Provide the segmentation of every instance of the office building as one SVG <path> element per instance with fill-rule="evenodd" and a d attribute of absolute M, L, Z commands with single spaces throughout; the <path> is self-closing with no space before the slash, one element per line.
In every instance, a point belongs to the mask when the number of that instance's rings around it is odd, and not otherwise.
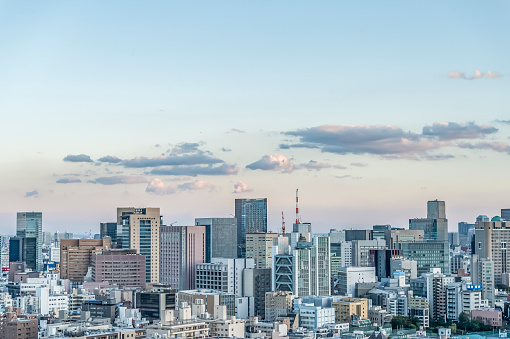
<path fill-rule="evenodd" d="M 325 236 L 318 236 L 314 238 L 312 242 L 306 240 L 310 237 L 308 225 L 304 233 L 293 232 L 287 237 L 276 237 L 272 252 L 273 254 L 273 290 L 289 291 L 299 297 L 311 295 L 319 295 L 326 296 L 331 294 L 331 287 L 330 248 L 329 237 Z"/>
<path fill-rule="evenodd" d="M 345 231 L 344 229 L 345 235 L 345 241 L 362 240 L 373 240 L 372 235 L 372 231 L 370 230 L 349 229 L 348 229 L 346 229 Z"/>
<path fill-rule="evenodd" d="M 290 292 L 278 290 L 274 291 L 266 292 L 265 297 L 265 315 L 264 319 L 267 321 L 274 321 L 281 316 L 285 316 L 293 311 L 293 301 L 296 297 Z"/>
<path fill-rule="evenodd" d="M 490 222 L 477 222 L 475 228 L 475 235 L 473 252 L 477 255 L 479 259 L 487 259 L 492 260 L 493 264 L 494 278 L 495 285 L 501 284 L 501 277 L 503 273 L 510 272 L 510 222 L 502 221 L 502 217 L 493 217 Z"/>
<path fill-rule="evenodd" d="M 237 318 L 246 318 L 250 312 L 249 307 L 253 305 L 248 305 L 247 298 L 237 297 L 233 294 L 229 293 L 207 289 L 199 289 L 195 290 L 191 290 L 179 291 L 177 294 L 178 303 L 185 302 L 190 305 L 195 305 L 200 298 L 202 304 L 205 305 L 205 311 L 210 314 L 214 314 L 216 306 L 220 306 L 222 305 L 226 306 L 227 312 L 227 316 L 231 317 L 234 316 Z"/>
<path fill-rule="evenodd" d="M 62 239 L 60 242 L 60 275 L 62 279 L 68 279 L 73 282 L 82 282 L 92 264 L 92 256 L 95 254 L 101 254 L 103 250 L 107 250 L 111 248 L 111 238 L 107 237 L 103 239 Z"/>
<path fill-rule="evenodd" d="M 196 288 L 196 265 L 205 262 L 206 252 L 206 235 L 204 226 L 161 226 L 160 231 L 160 282 L 171 286 L 179 290 L 186 290 Z"/>
<path fill-rule="evenodd" d="M 395 272 L 404 272 L 405 278 L 405 284 L 409 284 L 410 280 L 417 278 L 418 273 L 417 268 L 417 262 L 414 260 L 410 260 L 402 258 L 390 258 L 390 270 L 389 268 L 390 277 L 393 277 Z"/>
<path fill-rule="evenodd" d="M 263 318 L 265 314 L 265 297 L 266 293 L 272 291 L 272 270 L 269 268 L 247 268 L 243 270 L 243 296 L 246 297 L 253 298 L 254 315 Z"/>
<path fill-rule="evenodd" d="M 474 236 L 475 224 L 471 224 L 466 222 L 459 222 L 458 224 L 459 242 L 461 246 L 466 246 L 471 244 L 472 237 Z"/>
<path fill-rule="evenodd" d="M 273 239 L 279 235 L 276 233 L 246 233 L 246 258 L 253 258 L 255 261 L 255 267 L 260 268 L 272 268 L 272 259 L 271 254 L 273 243 Z"/>
<path fill-rule="evenodd" d="M 427 218 L 417 218 L 409 220 L 409 230 L 424 230 L 424 240 L 448 241 L 448 221 L 445 214 L 445 202 L 443 201 L 433 200 L 435 201 L 428 201 L 427 206 Z"/>
<path fill-rule="evenodd" d="M 448 241 L 450 245 L 452 248 L 456 247 L 460 245 L 460 236 L 458 232 L 449 232 L 448 235 Z"/>
<path fill-rule="evenodd" d="M 16 236 L 23 239 L 23 261 L 27 262 L 27 267 L 35 271 L 41 271 L 43 268 L 43 259 L 42 250 L 43 242 L 42 219 L 42 212 L 17 212 L 17 221 Z"/>
<path fill-rule="evenodd" d="M 205 244 L 206 253 L 205 262 L 210 263 L 212 258 L 237 258 L 237 222 L 235 218 L 195 218 L 195 226 L 205 226 Z"/>
<path fill-rule="evenodd" d="M 429 327 L 430 327 L 430 325 L 429 308 L 417 307 L 409 307 L 408 311 L 409 313 L 409 318 L 411 318 L 415 317 L 419 319 L 421 327 L 422 325 L 425 329 Z"/>
<path fill-rule="evenodd" d="M 96 254 L 92 254 L 92 281 L 101 283 L 102 282 L 107 282 L 111 285 L 116 285 L 123 288 L 126 287 L 133 287 L 145 288 L 146 275 L 145 256 L 138 254 L 136 250 L 126 249 L 119 249 L 117 250 L 106 250 Z"/>
<path fill-rule="evenodd" d="M 497 280 L 501 281 L 501 276 L 495 276 L 495 270 L 498 266 L 493 260 L 486 258 L 482 258 L 477 254 L 472 255 L 471 266 L 471 270 L 472 284 L 480 286 L 482 300 L 487 300 L 489 305 L 493 308 L 495 301 L 495 286 L 501 282 L 496 283 Z"/>
<path fill-rule="evenodd" d="M 387 224 L 389 225 L 373 225 L 372 230 L 372 239 L 376 240 L 377 239 L 385 240 L 385 232 L 392 229 L 391 225 Z"/>
<path fill-rule="evenodd" d="M 240 258 L 244 258 L 246 249 L 246 233 L 264 232 L 263 233 L 267 232 L 267 198 L 261 198 L 259 199 L 235 199 L 235 216 L 237 223 L 237 234 L 238 256 Z"/>
<path fill-rule="evenodd" d="M 501 218 L 506 221 L 510 221 L 510 209 L 501 209 Z"/>
<path fill-rule="evenodd" d="M 428 241 L 424 242 L 419 242 L 397 243 L 395 248 L 401 250 L 402 257 L 407 259 L 417 261 L 417 271 L 418 275 L 430 272 L 431 268 L 440 268 L 441 272 L 450 273 L 449 252 L 449 245 L 447 241 Z"/>
<path fill-rule="evenodd" d="M 9 242 L 9 262 L 19 262 L 23 261 L 23 238 L 15 237 L 10 237 Z"/>
<path fill-rule="evenodd" d="M 338 273 L 339 287 L 339 294 L 347 296 L 355 296 L 355 290 L 356 284 L 361 283 L 377 283 L 377 277 L 375 273 L 375 267 L 351 267 L 341 267 Z"/>
<path fill-rule="evenodd" d="M 373 261 L 370 256 L 371 251 L 378 250 L 386 250 L 386 241 L 383 239 L 378 239 L 376 240 L 355 240 L 351 241 L 352 245 L 352 266 L 366 267 L 370 266 Z"/>
<path fill-rule="evenodd" d="M 142 318 L 145 318 L 151 322 L 155 320 L 162 319 L 167 310 L 175 310 L 176 306 L 176 290 L 167 285 L 155 284 L 150 291 L 135 292 L 134 304 L 134 308 L 139 308 Z"/>
<path fill-rule="evenodd" d="M 36 314 L 30 315 L 19 315 L 15 312 L 7 312 L 0 315 L 0 337 L 3 339 L 38 339 L 38 319 Z"/>
<path fill-rule="evenodd" d="M 368 265 L 362 267 L 376 267 L 376 275 L 380 280 L 381 278 L 394 277 L 391 273 L 390 267 L 390 263 L 391 259 L 400 259 L 401 255 L 399 250 L 383 249 L 371 249 L 369 252 L 369 259 L 370 261 Z"/>
<path fill-rule="evenodd" d="M 140 254 L 144 255 L 146 259 L 146 282 L 151 283 L 159 283 L 159 260 L 160 256 L 159 249 L 160 244 L 159 237 L 161 221 L 160 208 L 136 208 L 130 207 L 128 208 L 117 208 L 117 224 L 121 232 L 121 237 L 117 236 L 117 243 L 121 242 L 119 248 L 126 249 L 135 249 Z"/>
<path fill-rule="evenodd" d="M 117 243 L 117 223 L 115 222 L 103 222 L 105 223 L 100 223 L 100 230 L 99 237 L 102 238 L 106 237 L 110 237 L 112 245 Z"/>
<path fill-rule="evenodd" d="M 424 230 L 416 230 L 398 229 L 394 229 L 386 230 L 385 233 L 385 238 L 388 249 L 392 249 L 395 247 L 395 243 L 410 242 L 422 242 L 424 239 Z"/>
<path fill-rule="evenodd" d="M 331 324 L 335 323 L 335 309 L 331 307 L 326 307 L 316 306 L 313 304 L 299 303 L 297 307 L 297 313 L 299 316 L 299 326 L 309 330 L 314 330 L 322 327 L 326 324 Z"/>
<path fill-rule="evenodd" d="M 255 267 L 253 259 L 213 258 L 211 263 L 200 263 L 196 264 L 196 287 L 199 289 L 211 289 L 230 293 L 240 297 L 243 296 L 243 271 L 248 268 L 252 269 Z"/>

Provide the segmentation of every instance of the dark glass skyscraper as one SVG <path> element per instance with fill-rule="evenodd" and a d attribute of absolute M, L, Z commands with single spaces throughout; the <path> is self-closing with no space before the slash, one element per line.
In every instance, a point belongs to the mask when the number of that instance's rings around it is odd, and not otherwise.
<path fill-rule="evenodd" d="M 237 234 L 238 258 L 245 258 L 246 250 L 246 233 L 267 232 L 267 198 L 261 198 L 257 199 L 235 199 L 235 215 L 237 222 Z"/>
<path fill-rule="evenodd" d="M 111 242 L 112 244 L 117 243 L 117 223 L 115 222 L 106 222 L 104 223 L 100 223 L 100 238 L 102 238 L 107 236 L 111 238 Z"/>
<path fill-rule="evenodd" d="M 26 263 L 28 268 L 30 268 L 35 271 L 42 271 L 43 267 L 42 248 L 43 243 L 42 222 L 42 212 L 19 212 L 17 215 L 17 228 L 16 236 L 23 239 L 24 246 L 23 249 L 23 259 Z"/>

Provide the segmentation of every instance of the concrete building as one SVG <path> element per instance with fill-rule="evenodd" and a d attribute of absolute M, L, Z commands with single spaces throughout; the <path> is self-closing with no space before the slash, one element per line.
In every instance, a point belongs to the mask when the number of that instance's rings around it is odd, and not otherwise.
<path fill-rule="evenodd" d="M 247 268 L 243 270 L 243 296 L 253 298 L 254 310 L 254 315 L 263 318 L 265 313 L 265 297 L 266 293 L 272 291 L 272 270 L 269 268 Z"/>
<path fill-rule="evenodd" d="M 410 260 L 402 258 L 390 258 L 390 276 L 393 277 L 395 272 L 405 272 L 405 280 L 406 284 L 409 284 L 410 280 L 417 278 L 418 274 L 417 267 L 417 261 L 413 260 Z"/>
<path fill-rule="evenodd" d="M 62 279 L 68 279 L 73 282 L 82 282 L 92 264 L 92 254 L 101 254 L 103 250 L 107 250 L 111 248 L 111 238 L 107 237 L 103 239 L 62 239 L 60 242 L 60 275 Z"/>
<path fill-rule="evenodd" d="M 35 271 L 41 271 L 43 268 L 43 256 L 42 252 L 43 242 L 42 212 L 17 212 L 16 236 L 23 239 L 23 256 L 22 261 L 26 261 L 27 267 Z"/>
<path fill-rule="evenodd" d="M 471 239 L 474 234 L 475 226 L 475 224 L 464 222 L 459 222 L 458 225 L 459 241 L 462 246 L 470 245 L 472 239 Z"/>
<path fill-rule="evenodd" d="M 194 289 L 196 286 L 196 266 L 205 262 L 206 254 L 206 235 L 204 226 L 161 226 L 160 231 L 160 279 L 161 283 L 170 285 L 180 290 Z"/>
<path fill-rule="evenodd" d="M 510 221 L 510 209 L 501 209 L 501 218 L 506 221 Z"/>
<path fill-rule="evenodd" d="M 479 320 L 481 321 L 486 325 L 492 326 L 495 327 L 501 327 L 503 323 L 502 318 L 502 312 L 495 309 L 489 308 L 480 308 L 482 309 L 471 310 L 471 319 L 475 320 Z"/>
<path fill-rule="evenodd" d="M 273 243 L 273 239 L 279 235 L 276 233 L 246 233 L 246 258 L 253 258 L 255 261 L 255 267 L 260 268 L 272 268 L 272 258 L 271 256 Z"/>
<path fill-rule="evenodd" d="M 14 312 L 8 312 L 0 315 L 0 338 L 5 339 L 38 339 L 38 320 L 36 314 L 30 315 L 19 315 Z"/>
<path fill-rule="evenodd" d="M 170 310 L 175 310 L 176 306 L 176 290 L 169 287 L 171 286 L 155 284 L 150 291 L 135 292 L 134 307 L 139 309 L 142 317 L 152 322 L 152 321 L 160 319 Z"/>
<path fill-rule="evenodd" d="M 419 230 L 405 229 L 397 229 L 393 228 L 385 231 L 385 236 L 384 238 L 386 242 L 388 249 L 394 249 L 395 243 L 410 242 L 422 242 L 424 239 L 424 230 L 418 229 Z"/>
<path fill-rule="evenodd" d="M 117 208 L 117 224 L 120 231 L 120 237 L 118 233 L 117 239 L 118 247 L 124 249 L 135 249 L 140 254 L 144 255 L 146 259 L 146 282 L 151 283 L 159 283 L 160 255 L 159 251 L 160 245 L 160 236 L 161 216 L 159 208 L 139 208 L 129 207 L 127 208 Z"/>
<path fill-rule="evenodd" d="M 446 219 L 445 208 L 445 202 L 443 201 L 433 200 L 435 201 L 427 201 L 427 218 L 417 218 L 409 220 L 409 230 L 424 230 L 424 240 L 448 241 L 448 220 Z"/>
<path fill-rule="evenodd" d="M 391 321 L 393 317 L 390 313 L 388 313 L 386 309 L 382 309 L 381 306 L 374 306 L 368 309 L 368 318 L 374 326 L 383 326 L 386 324 L 391 323 Z"/>
<path fill-rule="evenodd" d="M 442 273 L 446 273 L 450 272 L 449 255 L 449 245 L 447 241 L 428 241 L 424 242 L 420 242 L 396 243 L 396 249 L 400 249 L 402 257 L 409 260 L 413 260 L 417 262 L 417 271 L 418 275 L 430 272 L 432 268 L 440 268 Z"/>
<path fill-rule="evenodd" d="M 205 226 L 205 251 L 206 253 L 205 262 L 210 263 L 212 258 L 237 258 L 237 222 L 236 218 L 195 218 L 195 226 Z"/>
<path fill-rule="evenodd" d="M 495 270 L 496 264 L 491 260 L 486 258 L 480 259 L 478 255 L 472 255 L 471 268 L 471 275 L 473 284 L 480 285 L 481 289 L 481 295 L 482 299 L 488 301 L 489 306 L 493 307 L 495 303 L 495 291 L 496 281 Z"/>
<path fill-rule="evenodd" d="M 332 302 L 331 307 L 335 309 L 335 323 L 350 323 L 352 315 L 357 315 L 364 319 L 368 319 L 369 300 L 364 298 L 344 298 L 339 302 Z"/>
<path fill-rule="evenodd" d="M 261 198 L 259 199 L 235 199 L 235 216 L 237 223 L 237 234 L 238 256 L 240 258 L 244 258 L 246 253 L 246 233 L 263 232 L 263 233 L 267 232 L 267 198 Z"/>
<path fill-rule="evenodd" d="M 322 327 L 326 324 L 330 324 L 335 323 L 335 308 L 330 307 L 326 307 L 316 306 L 312 304 L 306 304 L 302 303 L 298 304 L 296 312 L 299 316 L 299 325 L 304 328 L 311 330 L 314 330 Z"/>
<path fill-rule="evenodd" d="M 166 312 L 159 323 L 147 326 L 146 331 L 146 338 L 159 338 L 163 337 L 170 338 L 204 338 L 209 336 L 209 327 L 207 323 L 200 319 L 195 319 L 191 317 L 191 307 L 186 303 L 182 303 L 179 309 L 177 319 L 174 317 L 174 312 L 170 310 Z"/>
<path fill-rule="evenodd" d="M 227 310 L 227 316 L 231 317 L 234 316 L 241 319 L 246 319 L 248 316 L 252 316 L 254 312 L 253 307 L 253 302 L 250 303 L 250 298 L 246 297 L 237 297 L 233 294 L 224 292 L 206 289 L 199 289 L 195 290 L 179 291 L 177 297 L 179 303 L 184 302 L 192 305 L 196 304 L 198 299 L 201 299 L 205 306 L 205 310 L 207 313 L 214 314 L 215 307 L 221 305 L 225 305 Z"/>
<path fill-rule="evenodd" d="M 349 229 L 346 229 L 345 231 L 344 229 L 345 235 L 345 241 L 347 242 L 355 240 L 373 240 L 372 235 L 372 231 L 370 230 Z"/>
<path fill-rule="evenodd" d="M 107 282 L 111 285 L 116 285 L 120 287 L 134 287 L 145 288 L 146 274 L 146 260 L 145 256 L 137 253 L 137 250 L 125 249 L 119 249 L 117 250 L 106 250 L 101 253 L 95 254 L 92 255 L 92 280 L 95 282 Z"/>
<path fill-rule="evenodd" d="M 351 241 L 352 245 L 352 266 L 365 267 L 371 266 L 372 262 L 370 254 L 373 250 L 386 250 L 386 241 L 382 239 L 378 239 L 376 240 L 355 240 Z"/>
<path fill-rule="evenodd" d="M 265 297 L 265 315 L 264 319 L 267 321 L 275 321 L 279 316 L 284 316 L 292 312 L 293 308 L 293 301 L 295 297 L 292 292 L 278 291 L 273 291 L 271 292 L 266 292 Z"/>
<path fill-rule="evenodd" d="M 248 268 L 251 269 L 255 268 L 254 259 L 244 259 L 216 258 L 212 258 L 211 263 L 201 263 L 196 265 L 196 287 L 199 289 L 211 289 L 230 293 L 240 297 L 244 296 L 243 291 L 243 271 Z"/>
<path fill-rule="evenodd" d="M 429 308 L 427 307 L 409 307 L 409 318 L 417 317 L 420 321 L 421 327 L 422 325 L 425 329 L 429 327 L 430 327 L 430 323 Z"/>
<path fill-rule="evenodd" d="M 375 272 L 375 267 L 356 267 L 341 267 L 338 273 L 339 285 L 339 291 L 341 295 L 350 296 L 355 296 L 355 288 L 357 283 L 373 283 L 378 281 Z"/>
<path fill-rule="evenodd" d="M 501 284 L 501 277 L 502 273 L 510 272 L 510 222 L 502 221 L 502 217 L 493 217 L 490 222 L 477 222 L 475 226 L 475 246 L 472 253 L 477 255 L 479 259 L 490 259 L 493 263 L 495 285 Z"/>
<path fill-rule="evenodd" d="M 448 235 L 448 241 L 450 245 L 452 248 L 456 247 L 460 245 L 460 237 L 458 232 L 449 232 Z"/>

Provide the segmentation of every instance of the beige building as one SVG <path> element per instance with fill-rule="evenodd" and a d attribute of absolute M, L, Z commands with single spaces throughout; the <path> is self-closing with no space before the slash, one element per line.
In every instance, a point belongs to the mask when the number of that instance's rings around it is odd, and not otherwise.
<path fill-rule="evenodd" d="M 369 306 L 368 299 L 362 298 L 344 298 L 339 302 L 332 302 L 331 307 L 335 308 L 335 323 L 349 323 L 351 320 L 351 315 L 357 314 L 363 319 L 368 319 L 368 310 Z"/>
<path fill-rule="evenodd" d="M 60 267 L 60 275 L 62 279 L 68 279 L 74 282 L 82 282 L 91 264 L 92 255 L 97 254 L 101 254 L 103 250 L 108 250 L 111 246 L 111 237 L 106 237 L 102 239 L 62 239 L 60 242 L 60 254 L 61 258 Z"/>
<path fill-rule="evenodd" d="M 38 339 L 38 322 L 37 315 L 19 315 L 15 312 L 9 312 L 3 313 L 0 317 L 0 338 L 5 339 Z"/>
<path fill-rule="evenodd" d="M 276 233 L 246 233 L 246 258 L 253 258 L 255 261 L 255 268 L 272 268 L 272 257 L 271 255 L 273 243 L 273 239 L 279 235 Z"/>
<path fill-rule="evenodd" d="M 160 208 L 139 208 L 129 207 L 127 208 L 117 208 L 117 226 L 121 229 L 121 233 L 117 240 L 122 249 L 135 249 L 140 254 L 145 255 L 146 259 L 146 283 L 159 283 L 159 242 L 160 238 L 159 234 L 161 222 Z"/>
<path fill-rule="evenodd" d="M 293 301 L 295 297 L 292 292 L 280 291 L 275 291 L 271 292 L 266 292 L 265 297 L 265 321 L 274 321 L 280 316 L 284 316 L 292 312 L 293 308 Z"/>

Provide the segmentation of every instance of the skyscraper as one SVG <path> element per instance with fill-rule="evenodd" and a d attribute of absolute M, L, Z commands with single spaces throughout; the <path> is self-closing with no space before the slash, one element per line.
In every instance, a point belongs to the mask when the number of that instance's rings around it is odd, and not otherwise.
<path fill-rule="evenodd" d="M 501 217 L 506 221 L 510 221 L 510 209 L 501 209 Z"/>
<path fill-rule="evenodd" d="M 43 267 L 42 247 L 43 243 L 42 220 L 42 212 L 17 212 L 17 227 L 16 234 L 18 238 L 23 238 L 24 247 L 23 250 L 23 259 L 26 263 L 28 268 L 37 271 L 41 271 Z"/>
<path fill-rule="evenodd" d="M 244 258 L 246 250 L 246 233 L 267 232 L 267 198 L 262 198 L 258 199 L 235 199 L 235 216 L 237 220 L 237 234 L 238 256 L 240 258 Z"/>
<path fill-rule="evenodd" d="M 195 225 L 205 227 L 205 241 L 206 257 L 205 262 L 211 262 L 212 258 L 237 258 L 237 223 L 235 218 L 195 218 Z"/>
<path fill-rule="evenodd" d="M 196 285 L 196 265 L 205 262 L 205 255 L 206 241 L 205 226 L 161 226 L 160 231 L 160 283 L 168 285 L 179 290 L 185 290 L 194 289 Z"/>
<path fill-rule="evenodd" d="M 272 259 L 271 254 L 273 243 L 273 239 L 279 235 L 276 233 L 247 233 L 246 238 L 246 258 L 253 258 L 255 261 L 255 268 L 272 268 Z"/>
<path fill-rule="evenodd" d="M 120 237 L 122 249 L 136 249 L 139 254 L 145 255 L 146 259 L 146 282 L 151 283 L 159 283 L 159 234 L 161 221 L 160 208 L 117 208 L 117 224 L 121 230 Z"/>
<path fill-rule="evenodd" d="M 424 230 L 424 240 L 448 241 L 448 221 L 445 214 L 445 202 L 443 201 L 433 200 L 435 201 L 427 201 L 427 218 L 417 218 L 409 220 L 409 230 Z"/>
<path fill-rule="evenodd" d="M 115 222 L 106 222 L 104 223 L 100 223 L 100 238 L 103 238 L 107 236 L 111 238 L 111 243 L 116 245 L 117 241 L 117 223 Z"/>

